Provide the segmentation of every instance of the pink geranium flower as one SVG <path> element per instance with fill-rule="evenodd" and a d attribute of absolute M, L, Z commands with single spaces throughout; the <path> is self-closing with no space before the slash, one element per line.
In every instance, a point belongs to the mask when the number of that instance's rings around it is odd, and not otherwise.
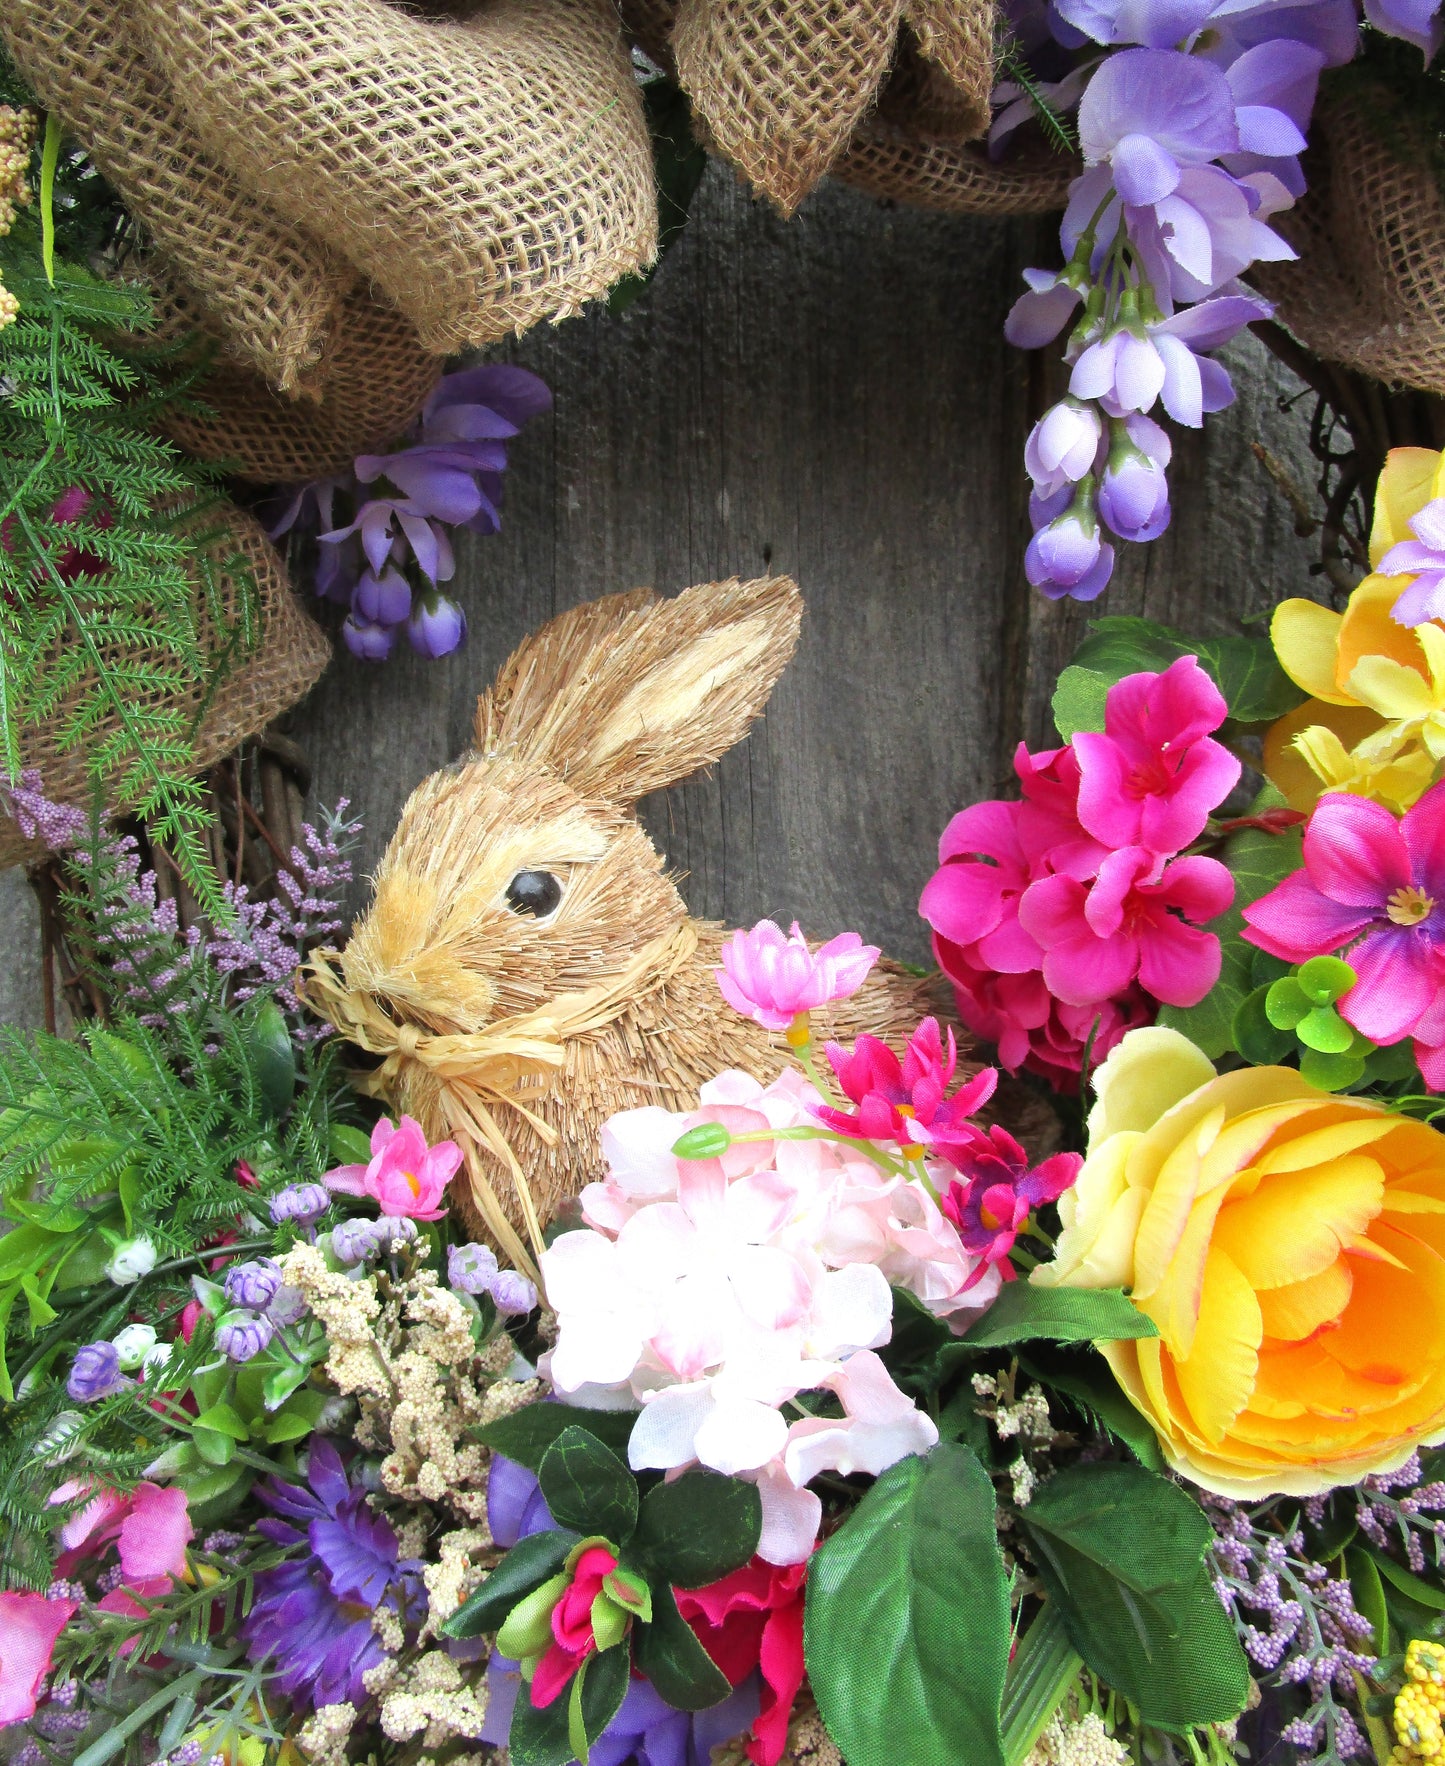
<path fill-rule="evenodd" d="M 886 1044 L 866 1034 L 858 1037 L 851 1053 L 831 1041 L 825 1051 L 845 1095 L 857 1106 L 853 1113 L 819 1105 L 817 1116 L 839 1132 L 861 1138 L 898 1141 L 905 1147 L 943 1142 L 963 1132 L 968 1119 L 990 1098 L 997 1084 L 997 1070 L 985 1067 L 950 1097 L 946 1094 L 957 1064 L 956 1042 L 951 1029 L 945 1044 L 936 1018 L 926 1018 L 910 1040 L 902 1063 Z"/>
<path fill-rule="evenodd" d="M 748 931 L 737 930 L 723 946 L 717 984 L 728 1003 L 739 1013 L 774 1031 L 786 1030 L 797 1015 L 851 996 L 860 988 L 880 954 L 878 947 L 865 946 L 856 932 L 843 933 L 812 951 L 795 921 L 786 937 L 774 922 L 764 919 Z"/>
<path fill-rule="evenodd" d="M 1181 1007 L 1196 1004 L 1217 981 L 1222 960 L 1218 938 L 1196 926 L 1224 912 L 1233 901 L 1234 883 L 1226 866 L 1206 857 L 1185 857 L 1163 866 L 1155 853 L 1137 846 L 1109 855 L 1091 886 L 1066 876 L 1045 877 L 1032 885 L 1020 904 L 1020 923 L 1044 946 L 1043 977 L 1051 992 L 1070 1004 L 1087 1006 L 1121 995 L 1135 980 L 1155 999 Z"/>
<path fill-rule="evenodd" d="M 1185 655 L 1161 672 L 1127 676 L 1108 689 L 1104 733 L 1079 732 L 1072 740 L 1080 771 L 1077 814 L 1082 827 L 1110 848 L 1142 847 L 1156 854 L 1176 854 L 1202 833 L 1211 811 L 1223 801 L 1239 780 L 1242 764 L 1209 734 L 1224 722 L 1228 710 L 1221 693 L 1194 657 Z"/>
<path fill-rule="evenodd" d="M 1433 786 L 1399 821 L 1383 806 L 1345 793 L 1321 796 L 1302 839 L 1304 866 L 1243 911 L 1247 940 L 1290 964 L 1347 947 L 1358 980 L 1338 1003 L 1341 1015 L 1361 1033 L 1384 1045 L 1418 1033 L 1424 1057 L 1437 1072 L 1445 1030 L 1440 991 L 1445 975 L 1445 782 Z"/>
<path fill-rule="evenodd" d="M 949 1153 L 960 1174 L 941 1199 L 942 1212 L 954 1223 L 966 1250 L 981 1260 L 970 1276 L 968 1286 L 981 1279 L 988 1268 L 996 1266 L 1005 1281 L 1015 1276 L 1008 1256 L 1029 1214 L 1043 1204 L 1055 1201 L 1074 1184 L 1083 1161 L 1079 1153 L 1058 1153 L 1032 1168 L 1024 1148 L 1000 1126 L 977 1132 L 970 1145 Z"/>
<path fill-rule="evenodd" d="M 678 1611 L 732 1686 L 737 1686 L 756 1668 L 763 1682 L 760 1709 L 744 1753 L 755 1766 L 777 1766 L 786 1748 L 789 1718 L 804 1676 L 803 1620 L 806 1562 L 779 1567 L 757 1557 L 716 1583 L 694 1590 L 675 1589 Z"/>
<path fill-rule="evenodd" d="M 1039 1074 L 1056 1090 L 1069 1095 L 1077 1091 L 1086 1049 L 1092 1066 L 1097 1066 L 1129 1030 L 1153 1022 L 1156 1006 L 1136 984 L 1115 998 L 1080 1008 L 1057 999 L 1048 990 L 1041 971 L 1018 975 L 997 975 L 969 964 L 963 951 L 935 937 L 935 952 L 953 983 L 960 1018 L 978 1039 L 997 1045 L 999 1064 L 1011 1073 L 1025 1070 Z"/>
<path fill-rule="evenodd" d="M 79 1604 L 69 1599 L 50 1600 L 37 1592 L 0 1591 L 0 1727 L 28 1720 L 35 1714 L 38 1689 L 50 1668 L 55 1642 Z"/>
<path fill-rule="evenodd" d="M 325 1173 L 322 1181 L 333 1191 L 372 1198 L 385 1215 L 430 1221 L 443 1217 L 445 1188 L 462 1163 L 461 1147 L 449 1139 L 428 1148 L 421 1126 L 410 1116 L 403 1115 L 398 1126 L 383 1118 L 374 1127 L 371 1138 L 372 1158 L 368 1164 L 341 1165 Z"/>

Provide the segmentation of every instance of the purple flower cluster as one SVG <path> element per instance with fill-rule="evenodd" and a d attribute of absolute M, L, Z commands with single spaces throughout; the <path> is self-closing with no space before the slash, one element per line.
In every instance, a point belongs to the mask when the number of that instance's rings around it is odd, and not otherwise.
<path fill-rule="evenodd" d="M 479 1243 L 448 1247 L 448 1283 L 454 1290 L 476 1297 L 489 1293 L 499 1313 L 505 1316 L 528 1314 L 537 1305 L 538 1297 L 535 1285 L 517 1271 L 499 1269 L 495 1253 Z"/>
<path fill-rule="evenodd" d="M 1438 1571 L 1445 1559 L 1445 1492 L 1445 1480 L 1425 1481 L 1418 1451 L 1393 1473 L 1371 1474 L 1349 1492 L 1336 1492 L 1338 1499 L 1354 1496 L 1356 1523 L 1361 1533 L 1380 1550 L 1399 1552 L 1412 1572 L 1421 1576 Z M 1318 1497 L 1305 1501 L 1304 1514 L 1312 1526 L 1321 1525 L 1326 1498 Z"/>
<path fill-rule="evenodd" d="M 1348 1578 L 1332 1577 L 1326 1566 L 1308 1559 L 1303 1532 L 1280 1533 L 1268 1524 L 1268 1510 L 1256 1514 L 1224 1498 L 1208 1497 L 1205 1502 L 1217 1535 L 1213 1553 L 1216 1593 L 1233 1619 L 1246 1652 L 1265 1686 L 1301 1688 L 1309 1702 L 1305 1711 L 1284 1725 L 1281 1738 L 1319 1766 L 1373 1755 L 1358 1719 L 1356 1674 L 1369 1675 L 1375 1666 L 1372 1625 L 1356 1610 Z"/>
<path fill-rule="evenodd" d="M 390 655 L 400 630 L 418 653 L 434 659 L 454 651 L 466 634 L 463 609 L 439 590 L 455 574 L 452 529 L 497 533 L 507 444 L 527 420 L 551 408 L 551 393 L 536 375 L 508 364 L 489 364 L 445 375 L 424 405 L 412 435 L 393 453 L 358 456 L 350 473 L 313 482 L 297 490 L 270 529 L 273 537 L 315 523 L 322 553 L 315 584 L 317 594 L 349 607 L 341 635 L 354 656 L 380 662 Z M 377 486 L 376 494 L 363 497 L 362 486 Z"/>
<path fill-rule="evenodd" d="M 1027 450 L 1034 535 L 1025 560 L 1029 580 L 1047 596 L 1093 600 L 1115 568 L 1112 539 L 1148 542 L 1168 527 L 1170 439 L 1150 414 L 1157 407 L 1189 428 L 1234 400 L 1230 376 L 1212 353 L 1272 308 L 1237 282 L 1251 264 L 1295 255 L 1268 223 L 1304 191 L 1299 161 L 1320 73 L 1355 53 L 1357 28 L 1351 0 L 1050 0 L 1045 12 L 1018 1 L 1020 37 L 1044 38 L 1041 50 L 1110 50 L 1044 87 L 1052 104 L 1077 107 L 1078 138 L 1087 169 L 1073 184 L 1061 231 L 1065 268 L 1025 272 L 1028 289 L 1011 311 L 1005 333 L 1019 347 L 1040 348 L 1068 330 L 1069 394 L 1034 427 Z M 995 144 L 1028 115 L 1027 97 L 1010 87 L 1000 92 Z"/>
<path fill-rule="evenodd" d="M 280 1691 L 300 1709 L 347 1701 L 359 1708 L 368 1701 L 363 1676 L 386 1659 L 386 1650 L 370 1621 L 373 1611 L 383 1607 L 406 1618 L 424 1613 L 426 1597 L 416 1561 L 400 1561 L 397 1539 L 389 1523 L 369 1507 L 365 1489 L 351 1484 L 336 1448 L 323 1436 L 311 1437 L 306 1487 L 272 1479 L 256 1487 L 258 1495 L 281 1518 L 260 1520 L 255 1530 L 274 1542 L 295 1548 L 297 1555 L 256 1577 L 254 1603 L 240 1630 L 253 1660 L 271 1658 Z"/>
<path fill-rule="evenodd" d="M 221 1353 L 234 1362 L 250 1361 L 268 1348 L 277 1332 L 297 1322 L 305 1313 L 305 1303 L 298 1289 L 285 1283 L 280 1264 L 270 1258 L 262 1258 L 231 1265 L 225 1276 L 224 1291 L 231 1308 L 216 1322 L 216 1344 Z"/>

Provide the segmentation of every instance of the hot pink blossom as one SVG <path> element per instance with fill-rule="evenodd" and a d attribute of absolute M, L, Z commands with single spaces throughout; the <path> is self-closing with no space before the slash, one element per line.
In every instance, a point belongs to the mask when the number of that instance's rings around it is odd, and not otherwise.
<path fill-rule="evenodd" d="M 980 1259 L 971 1281 L 981 1278 L 987 1268 L 996 1267 L 1004 1280 L 1013 1279 L 1014 1271 L 1008 1258 L 1018 1234 L 1031 1212 L 1045 1203 L 1056 1201 L 1075 1181 L 1083 1161 L 1078 1153 L 1058 1153 L 1033 1168 L 1023 1147 L 999 1126 L 976 1132 L 970 1145 L 950 1151 L 950 1157 L 961 1173 L 941 1199 L 942 1212 L 958 1227 L 965 1248 Z"/>
<path fill-rule="evenodd" d="M 331 1191 L 373 1198 L 384 1215 L 421 1220 L 438 1220 L 445 1212 L 443 1201 L 446 1187 L 462 1163 L 461 1147 L 449 1139 L 428 1148 L 421 1126 L 406 1114 L 396 1126 L 383 1117 L 374 1127 L 371 1138 L 372 1157 L 369 1163 L 338 1166 L 324 1174 L 323 1181 Z"/>
<path fill-rule="evenodd" d="M 1247 940 L 1290 964 L 1345 947 L 1358 979 L 1338 1004 L 1342 1016 L 1364 1035 L 1381 1044 L 1392 1044 L 1414 1034 L 1422 1067 L 1444 1079 L 1445 1012 L 1440 1002 L 1445 973 L 1445 784 L 1434 785 L 1399 821 L 1381 805 L 1344 793 L 1326 793 L 1314 809 L 1303 838 L 1304 866 L 1243 911 Z"/>
<path fill-rule="evenodd" d="M 554 1640 L 537 1663 L 531 1688 L 531 1702 L 537 1708 L 546 1708 L 561 1694 L 587 1656 L 597 1648 L 592 1619 L 593 1603 L 602 1592 L 605 1579 L 618 1567 L 618 1559 L 602 1545 L 593 1545 L 584 1550 L 576 1563 L 572 1581 L 553 1609 L 551 1623 Z"/>
<path fill-rule="evenodd" d="M 758 1556 L 722 1580 L 697 1590 L 675 1589 L 678 1610 L 733 1687 L 757 1669 L 763 1682 L 760 1709 L 744 1751 L 754 1766 L 776 1766 L 786 1750 L 788 1726 L 794 1702 L 804 1677 L 804 1613 L 806 1566 L 802 1559 L 781 1568 Z"/>
<path fill-rule="evenodd" d="M 37 1592 L 0 1591 L 0 1727 L 28 1720 L 35 1714 L 38 1690 L 49 1669 L 56 1640 L 78 1605 L 74 1600 L 50 1600 Z"/>
<path fill-rule="evenodd" d="M 65 1521 L 59 1533 L 63 1549 L 56 1563 L 56 1575 L 67 1578 L 81 1562 L 102 1555 L 112 1543 L 117 1544 L 121 1570 L 128 1585 L 147 1593 L 146 1585 L 159 1583 L 162 1591 L 186 1569 L 186 1546 L 193 1535 L 186 1492 L 178 1487 L 157 1485 L 147 1480 L 125 1495 L 111 1488 L 99 1488 L 85 1507 Z M 66 1502 L 94 1487 L 86 1481 L 76 1480 L 58 1487 L 49 1500 L 54 1504 Z"/>
<path fill-rule="evenodd" d="M 1033 884 L 1020 903 L 1020 922 L 1044 947 L 1043 976 L 1052 994 L 1072 1004 L 1086 1006 L 1119 996 L 1136 980 L 1155 999 L 1181 1007 L 1196 1004 L 1217 981 L 1222 960 L 1218 937 L 1197 928 L 1226 910 L 1233 900 L 1234 882 L 1226 866 L 1206 857 L 1185 857 L 1163 866 L 1155 853 L 1136 846 L 1109 855 L 1091 886 L 1065 876 L 1046 877 Z"/>
<path fill-rule="evenodd" d="M 1011 1073 L 1022 1069 L 1039 1074 L 1059 1093 L 1077 1092 L 1086 1049 L 1092 1066 L 1098 1064 L 1122 1039 L 1129 1029 L 1152 1023 L 1156 1007 L 1136 984 L 1116 998 L 1085 1007 L 1070 1005 L 1051 996 L 1040 971 L 1018 975 L 997 975 L 970 964 L 960 948 L 935 936 L 934 945 L 941 964 L 954 985 L 959 1017 L 977 1038 L 997 1045 L 999 1064 Z"/>
<path fill-rule="evenodd" d="M 1104 733 L 1076 733 L 1072 742 L 1080 770 L 1077 814 L 1084 828 L 1111 849 L 1142 847 L 1162 856 L 1177 853 L 1202 834 L 1211 811 L 1226 798 L 1241 776 L 1241 763 L 1208 734 L 1224 722 L 1228 708 L 1217 687 L 1193 656 L 1182 656 L 1161 673 L 1140 673 L 1118 680 L 1107 692 Z"/>
<path fill-rule="evenodd" d="M 786 1030 L 797 1015 L 851 996 L 860 988 L 881 953 L 877 947 L 863 945 L 857 932 L 843 933 L 812 951 L 795 921 L 786 937 L 774 922 L 764 919 L 748 931 L 737 930 L 723 946 L 717 982 L 726 1000 L 739 1013 L 774 1031 Z"/>
<path fill-rule="evenodd" d="M 957 1063 L 956 1041 L 950 1029 L 945 1046 L 937 1019 L 927 1017 L 909 1041 L 902 1063 L 882 1040 L 860 1034 L 851 1053 L 832 1041 L 826 1046 L 827 1057 L 846 1096 L 858 1107 L 852 1113 L 820 1106 L 818 1118 L 841 1133 L 868 1139 L 897 1141 L 908 1147 L 949 1140 L 964 1132 L 969 1118 L 990 1098 L 997 1084 L 997 1070 L 985 1067 L 950 1097 L 946 1095 Z"/>

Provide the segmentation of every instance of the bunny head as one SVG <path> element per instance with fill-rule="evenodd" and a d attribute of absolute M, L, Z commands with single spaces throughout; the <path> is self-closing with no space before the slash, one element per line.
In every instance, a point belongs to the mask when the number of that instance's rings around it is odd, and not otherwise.
<path fill-rule="evenodd" d="M 375 897 L 339 961 L 350 991 L 370 996 L 390 1020 L 433 1036 L 470 1034 L 547 1011 L 556 1001 L 647 983 L 647 958 L 686 924 L 686 908 L 632 809 L 638 798 L 715 760 L 745 734 L 793 652 L 800 622 L 801 598 L 789 579 L 699 585 L 668 601 L 641 589 L 584 605 L 553 620 L 519 648 L 478 703 L 474 752 L 423 781 L 411 795 L 375 879 Z"/>

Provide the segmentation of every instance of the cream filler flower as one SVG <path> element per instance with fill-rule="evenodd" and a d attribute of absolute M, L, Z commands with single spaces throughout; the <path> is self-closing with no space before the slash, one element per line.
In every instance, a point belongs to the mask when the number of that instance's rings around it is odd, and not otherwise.
<path fill-rule="evenodd" d="M 610 1176 L 581 1195 L 588 1230 L 562 1234 L 543 1257 L 542 1272 L 560 1331 L 546 1371 L 560 1395 L 583 1404 L 643 1407 L 628 1448 L 634 1467 L 672 1470 L 696 1463 L 756 1481 L 765 1502 L 762 1554 L 777 1563 L 799 1561 L 813 1545 L 821 1509 L 806 1483 L 823 1470 L 877 1472 L 938 1440 L 935 1426 L 896 1386 L 874 1350 L 891 1335 L 891 1282 L 907 1287 L 937 1314 L 965 1323 L 992 1300 L 1000 1282 L 995 1270 L 963 1293 L 976 1264 L 924 1185 L 883 1171 L 860 1148 L 832 1138 L 770 1138 L 780 1130 L 817 1128 L 818 1093 L 795 1072 L 764 1088 L 746 1075 L 729 1072 L 702 1089 L 700 1111 L 676 1116 L 653 1106 L 614 1116 L 602 1134 Z M 704 1123 L 721 1123 L 732 1138 L 721 1157 L 685 1160 L 671 1153 L 681 1134 Z M 845 1415 L 788 1421 L 782 1410 L 804 1391 L 833 1392 Z"/>

